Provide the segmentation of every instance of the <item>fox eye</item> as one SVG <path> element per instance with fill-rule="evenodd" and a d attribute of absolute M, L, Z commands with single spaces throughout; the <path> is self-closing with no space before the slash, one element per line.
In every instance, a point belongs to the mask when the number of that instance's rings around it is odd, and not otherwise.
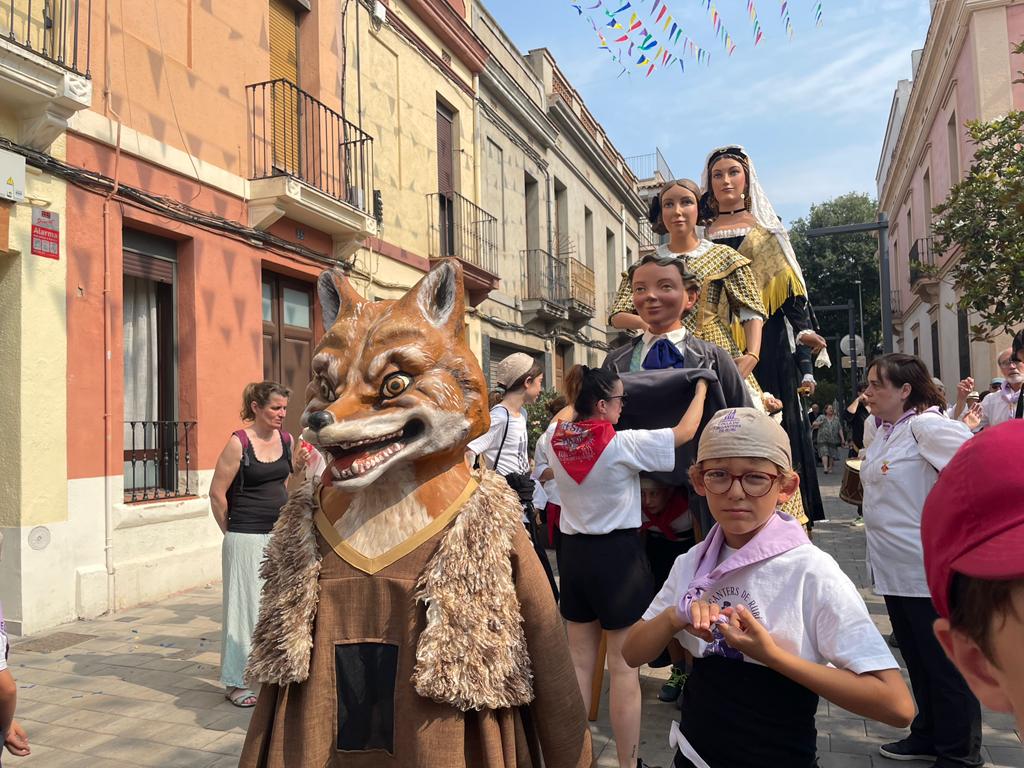
<path fill-rule="evenodd" d="M 332 386 L 326 380 L 322 379 L 320 383 L 320 395 L 323 400 L 328 401 L 334 401 L 336 394 Z"/>
<path fill-rule="evenodd" d="M 386 398 L 391 398 L 396 397 L 404 392 L 412 384 L 412 378 L 407 374 L 400 372 L 395 372 L 387 376 L 383 381 L 381 387 L 381 395 Z"/>

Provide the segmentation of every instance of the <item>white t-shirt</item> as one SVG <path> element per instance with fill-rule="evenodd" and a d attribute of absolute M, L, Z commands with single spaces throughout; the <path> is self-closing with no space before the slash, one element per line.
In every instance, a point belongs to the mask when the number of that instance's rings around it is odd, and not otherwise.
<path fill-rule="evenodd" d="M 499 405 L 490 410 L 490 427 L 488 432 L 476 438 L 467 445 L 467 449 L 477 456 L 483 456 L 486 466 L 503 475 L 511 473 L 529 472 L 527 423 L 525 411 L 510 416 L 509 411 L 503 406 Z M 498 454 L 506 424 L 508 429 L 500 455 L 498 466 L 494 466 L 494 461 Z"/>
<path fill-rule="evenodd" d="M 623 430 L 615 434 L 580 485 L 565 470 L 553 450 L 550 457 L 561 502 L 560 530 L 564 533 L 598 535 L 621 529 L 639 528 L 641 523 L 640 471 L 671 471 L 675 464 L 675 449 L 674 436 L 671 428 L 653 430 Z M 555 428 L 553 424 L 547 431 L 549 442 Z"/>
<path fill-rule="evenodd" d="M 712 589 L 701 597 L 723 608 L 742 603 L 769 632 L 778 646 L 806 660 L 850 670 L 857 674 L 899 667 L 870 617 L 864 602 L 853 583 L 830 555 L 809 543 L 728 574 Z M 697 567 L 698 547 L 677 558 L 667 580 L 642 618 L 650 621 L 669 606 L 677 604 L 692 580 Z M 696 656 L 721 655 L 757 664 L 755 660 L 744 657 L 722 640 L 709 644 L 684 631 L 676 635 L 684 647 Z"/>
<path fill-rule="evenodd" d="M 1004 383 L 999 390 L 986 396 L 981 403 L 983 414 L 977 431 L 1000 424 L 1013 418 L 1015 414 L 1018 399 L 1020 395 L 1020 390 L 1015 391 L 1010 388 L 1008 384 Z"/>
<path fill-rule="evenodd" d="M 859 475 L 864 489 L 862 507 L 866 533 L 867 561 L 877 594 L 911 597 L 930 597 L 923 562 L 920 526 L 924 502 L 938 478 L 938 471 L 943 469 L 963 443 L 970 439 L 972 433 L 963 422 L 949 419 L 938 413 L 932 412 L 914 416 L 896 425 L 886 439 L 887 427 L 879 427 L 866 452 Z"/>
<path fill-rule="evenodd" d="M 537 481 L 537 486 L 544 495 L 544 502 L 561 506 L 561 502 L 556 479 L 550 479 L 542 484 L 539 480 L 540 475 L 547 469 L 551 467 L 551 455 L 550 440 L 553 430 L 549 429 L 538 440 L 535 448 L 534 461 L 534 477 Z"/>

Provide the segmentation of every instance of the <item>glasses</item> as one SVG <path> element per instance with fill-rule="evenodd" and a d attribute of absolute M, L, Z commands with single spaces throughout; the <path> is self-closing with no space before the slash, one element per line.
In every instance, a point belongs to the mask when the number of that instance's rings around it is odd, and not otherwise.
<path fill-rule="evenodd" d="M 749 472 L 737 475 L 718 469 L 703 471 L 702 477 L 705 488 L 710 492 L 717 495 L 727 493 L 732 487 L 735 481 L 739 479 L 742 490 L 749 496 L 757 498 L 766 495 L 772 488 L 779 476 L 760 472 Z"/>
<path fill-rule="evenodd" d="M 603 399 L 607 401 L 616 399 L 620 399 L 623 405 L 627 403 L 629 398 L 628 394 L 624 393 L 616 396 L 609 396 Z"/>
<path fill-rule="evenodd" d="M 998 363 L 1001 368 L 1006 368 L 1015 367 L 1019 369 L 1024 367 L 1024 363 L 1022 363 L 1012 358 L 1004 361 L 1001 361 Z"/>

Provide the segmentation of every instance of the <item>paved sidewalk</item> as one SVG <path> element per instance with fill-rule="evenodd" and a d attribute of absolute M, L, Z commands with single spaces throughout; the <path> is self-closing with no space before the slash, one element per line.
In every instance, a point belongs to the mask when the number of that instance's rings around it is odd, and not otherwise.
<path fill-rule="evenodd" d="M 24 765 L 44 768 L 156 766 L 163 768 L 224 768 L 236 766 L 250 712 L 233 707 L 224 698 L 218 682 L 220 642 L 220 584 L 214 584 L 147 606 L 89 622 L 80 622 L 37 636 L 15 640 L 10 663 L 19 685 L 18 717 L 28 732 L 34 753 L 28 758 L 5 757 L 11 768 Z M 898 735 L 896 730 L 870 722 L 823 702 L 818 714 L 819 746 L 823 768 L 884 766 L 888 768 L 925 766 L 921 763 L 893 763 L 878 756 L 877 745 Z M 816 527 L 815 542 L 834 555 L 859 586 L 865 584 L 863 529 L 850 527 L 853 509 L 837 500 L 838 476 L 822 476 L 829 522 Z M 641 754 L 652 766 L 671 766 L 666 732 L 677 710 L 655 698 L 667 671 L 643 669 L 644 711 Z M 986 712 L 984 733 L 985 753 L 994 765 L 1024 767 L 1024 752 L 1010 716 Z M 615 753 L 608 722 L 606 686 L 601 716 L 593 728 L 599 766 L 615 766 Z M 888 634 L 889 626 L 882 601 L 861 588 L 881 631 Z"/>

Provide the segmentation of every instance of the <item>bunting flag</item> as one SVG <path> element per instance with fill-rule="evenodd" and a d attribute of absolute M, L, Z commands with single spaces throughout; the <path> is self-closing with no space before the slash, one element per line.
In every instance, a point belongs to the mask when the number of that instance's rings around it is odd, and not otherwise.
<path fill-rule="evenodd" d="M 782 20 L 787 33 L 788 38 L 792 40 L 794 36 L 794 32 L 788 7 L 788 0 L 781 0 L 780 17 Z"/>
<path fill-rule="evenodd" d="M 814 13 L 815 23 L 817 27 L 823 26 L 823 11 L 821 2 L 818 2 L 814 9 Z"/>
<path fill-rule="evenodd" d="M 759 20 L 754 0 L 748 0 L 747 7 L 748 13 L 753 29 L 753 33 L 754 45 L 755 47 L 759 44 L 763 37 L 763 32 Z"/>

